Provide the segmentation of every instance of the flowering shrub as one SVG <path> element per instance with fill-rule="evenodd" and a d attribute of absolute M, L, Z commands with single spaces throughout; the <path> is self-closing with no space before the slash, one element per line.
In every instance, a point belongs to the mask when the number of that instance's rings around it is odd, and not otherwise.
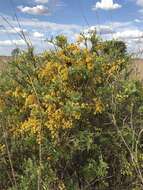
<path fill-rule="evenodd" d="M 129 76 L 129 59 L 122 42 L 118 48 L 118 42 L 103 42 L 93 33 L 89 38 L 81 36 L 76 43 L 68 43 L 67 39 L 63 36 L 58 36 L 52 42 L 56 48 L 45 52 L 41 55 L 34 55 L 32 48 L 18 54 L 9 65 L 10 69 L 7 76 L 2 77 L 0 86 L 1 90 L 0 97 L 0 113 L 1 121 L 0 142 L 0 153 L 1 157 L 0 164 L 0 189 L 6 189 L 13 190 L 17 189 L 26 190 L 44 189 L 51 190 L 59 190 L 96 189 L 100 190 L 131 189 L 141 189 L 143 184 L 142 175 L 142 166 L 143 158 L 141 141 L 142 137 L 141 127 L 142 123 L 143 89 L 139 81 L 131 80 Z"/>

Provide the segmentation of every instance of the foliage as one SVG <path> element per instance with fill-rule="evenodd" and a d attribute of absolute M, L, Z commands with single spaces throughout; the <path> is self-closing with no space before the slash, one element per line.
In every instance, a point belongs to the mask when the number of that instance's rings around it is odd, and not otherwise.
<path fill-rule="evenodd" d="M 143 88 L 140 82 L 136 80 L 131 80 L 129 76 L 129 58 L 125 50 L 125 45 L 122 43 L 104 42 L 97 38 L 95 34 L 91 34 L 91 36 L 85 39 L 81 35 L 76 43 L 68 43 L 68 40 L 63 36 L 59 36 L 50 42 L 54 43 L 55 50 L 50 50 L 45 52 L 41 55 L 35 55 L 32 48 L 27 50 L 27 52 L 20 52 L 18 56 L 9 64 L 10 70 L 7 75 L 3 76 L 0 82 L 0 117 L 1 121 L 0 140 L 0 189 L 17 190 L 76 190 L 80 189 L 87 190 L 116 190 L 120 189 L 129 190 L 141 189 L 143 184 L 142 177 L 143 158 L 142 145 Z M 88 47 L 87 40 L 92 46 Z"/>
<path fill-rule="evenodd" d="M 20 53 L 20 49 L 18 48 L 16 48 L 12 50 L 11 55 L 14 57 L 18 56 Z"/>

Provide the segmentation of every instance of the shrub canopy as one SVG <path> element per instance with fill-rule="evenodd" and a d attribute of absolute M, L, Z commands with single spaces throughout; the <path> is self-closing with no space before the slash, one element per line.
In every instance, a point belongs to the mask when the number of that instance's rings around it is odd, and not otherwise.
<path fill-rule="evenodd" d="M 143 89 L 141 83 L 137 80 L 130 79 L 130 74 L 129 65 L 130 59 L 126 52 L 126 47 L 124 43 L 115 41 L 105 42 L 99 39 L 93 33 L 88 39 L 81 35 L 76 43 L 68 43 L 67 39 L 63 36 L 58 36 L 52 42 L 55 48 L 54 50 L 49 50 L 40 55 L 34 55 L 32 48 L 18 54 L 10 63 L 7 75 L 2 76 L 0 83 L 0 116 L 1 120 L 0 141 L 0 189 L 4 189 L 13 190 L 17 189 L 24 190 L 36 190 L 38 185 L 39 189 L 54 190 L 76 190 L 80 189 L 87 190 L 113 190 L 124 189 L 133 190 L 142 189 L 142 161 L 143 161 L 141 132 L 142 127 L 143 97 Z M 86 45 L 90 42 L 90 48 Z"/>

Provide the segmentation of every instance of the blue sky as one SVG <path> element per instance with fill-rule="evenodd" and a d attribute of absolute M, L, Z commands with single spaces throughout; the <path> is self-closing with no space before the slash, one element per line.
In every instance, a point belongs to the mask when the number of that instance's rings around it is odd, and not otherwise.
<path fill-rule="evenodd" d="M 4 0 L 0 5 L 0 55 L 10 55 L 13 48 L 18 47 L 24 49 L 25 45 L 24 41 L 18 36 L 17 32 L 21 33 L 21 28 L 22 28 L 25 34 L 32 42 L 35 47 L 37 52 L 40 52 L 50 47 L 49 44 L 44 40 L 50 37 L 60 34 L 64 34 L 68 36 L 70 40 L 75 40 L 78 34 L 82 31 L 86 32 L 90 30 L 96 29 L 103 39 L 110 39 L 112 38 L 124 40 L 127 44 L 130 51 L 139 52 L 143 47 L 143 38 L 143 0 Z M 19 22 L 21 27 L 20 27 L 14 15 L 17 15 Z"/>

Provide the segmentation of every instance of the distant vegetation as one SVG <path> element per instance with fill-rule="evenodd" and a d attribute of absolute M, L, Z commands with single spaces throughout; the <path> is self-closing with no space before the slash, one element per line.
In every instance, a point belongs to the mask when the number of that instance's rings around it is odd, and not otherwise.
<path fill-rule="evenodd" d="M 139 190 L 143 189 L 143 100 L 143 87 L 140 81 L 131 79 L 130 75 L 131 71 L 131 65 L 130 58 L 126 51 L 126 47 L 124 43 L 119 41 L 110 41 L 104 42 L 97 37 L 95 33 L 91 33 L 89 38 L 81 34 L 76 43 L 69 43 L 66 37 L 62 36 L 58 36 L 51 42 L 56 49 L 44 52 L 42 55 L 34 55 L 33 49 L 29 48 L 26 52 L 14 52 L 13 57 L 9 64 L 9 71 L 1 73 L 0 88 L 0 189 L 3 190 Z"/>

